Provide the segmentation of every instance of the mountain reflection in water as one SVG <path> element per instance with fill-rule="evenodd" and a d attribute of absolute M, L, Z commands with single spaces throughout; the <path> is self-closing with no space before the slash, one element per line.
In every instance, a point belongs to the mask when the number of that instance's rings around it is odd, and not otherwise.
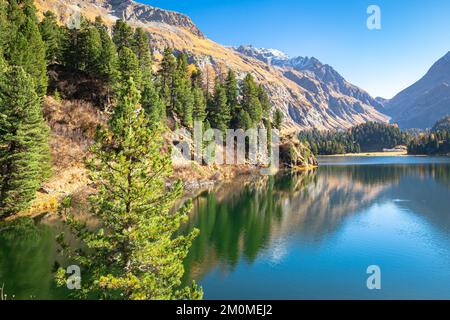
<path fill-rule="evenodd" d="M 364 216 L 370 211 L 381 218 L 371 222 L 375 227 L 378 223 L 387 224 L 391 216 L 382 217 L 383 213 L 392 210 L 399 213 L 412 213 L 433 229 L 413 230 L 417 222 L 405 221 L 414 227 L 405 227 L 407 232 L 430 232 L 444 237 L 436 246 L 445 252 L 443 259 L 449 259 L 450 209 L 450 165 L 445 164 L 406 164 L 323 166 L 318 170 L 297 174 L 281 174 L 275 177 L 265 177 L 244 186 L 240 184 L 228 186 L 213 192 L 206 192 L 195 200 L 195 211 L 192 216 L 188 228 L 198 227 L 202 232 L 194 244 L 186 264 L 187 274 L 186 279 L 197 279 L 205 286 L 206 298 L 230 298 L 241 290 L 235 286 L 235 279 L 248 275 L 252 270 L 257 273 L 263 261 L 281 268 L 290 263 L 293 253 L 299 246 L 304 250 L 320 251 L 325 248 L 335 245 L 330 241 L 345 230 L 347 223 L 351 224 L 358 215 Z M 368 253 L 378 246 L 376 238 L 390 238 L 394 239 L 402 232 L 384 227 L 386 234 L 371 235 L 370 226 L 365 222 L 353 227 L 353 233 L 365 228 L 374 239 L 364 239 L 364 233 L 353 239 L 343 239 L 351 244 L 368 241 Z M 304 295 L 294 296 L 286 292 L 267 297 L 284 298 L 300 298 Z M 412 242 L 420 240 L 420 235 L 413 235 L 398 240 Z M 403 229 L 404 217 L 399 218 L 398 224 L 394 217 L 391 224 Z M 249 290 L 249 295 L 242 298 L 251 298 L 250 293 L 256 291 L 259 286 Z M 219 281 L 224 283 L 223 293 L 219 292 Z M 443 276 L 450 278 L 450 268 Z M 209 290 L 209 284 L 214 281 L 214 285 Z M 446 265 L 450 266 L 450 260 L 445 260 Z M 272 276 L 277 277 L 278 273 L 273 271 Z M 350 250 L 348 245 L 343 251 Z M 334 263 L 339 266 L 338 258 Z M 312 297 L 307 294 L 303 297 Z"/>

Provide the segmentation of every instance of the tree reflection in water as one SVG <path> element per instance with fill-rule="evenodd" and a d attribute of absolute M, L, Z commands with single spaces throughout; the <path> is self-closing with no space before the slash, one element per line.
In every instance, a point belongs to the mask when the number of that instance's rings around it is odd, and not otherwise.
<path fill-rule="evenodd" d="M 283 173 L 274 177 L 265 177 L 244 186 L 238 184 L 222 187 L 223 191 L 205 192 L 194 201 L 195 210 L 186 229 L 190 229 L 195 226 L 201 230 L 201 235 L 194 243 L 186 263 L 187 278 L 200 279 L 212 269 L 217 267 L 226 273 L 232 271 L 242 259 L 250 264 L 257 259 L 259 253 L 282 237 L 295 233 L 305 241 L 312 243 L 320 243 L 321 239 L 337 231 L 346 218 L 377 203 L 394 199 L 405 199 L 400 205 L 412 211 L 421 213 L 438 227 L 449 230 L 450 222 L 450 168 L 448 164 L 427 164 L 409 165 L 333 166 L 325 166 L 317 170 L 294 174 Z"/>

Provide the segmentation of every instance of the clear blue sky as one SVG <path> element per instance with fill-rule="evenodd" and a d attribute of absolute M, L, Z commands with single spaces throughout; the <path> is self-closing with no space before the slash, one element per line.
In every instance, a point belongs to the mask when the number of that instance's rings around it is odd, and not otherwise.
<path fill-rule="evenodd" d="M 450 0 L 444 0 L 278 0 L 137 0 L 151 5 L 184 13 L 190 16 L 203 32 L 214 41 L 226 45 L 252 44 L 259 47 L 274 48 L 282 50 L 291 56 L 313 56 L 331 65 L 348 80 L 366 90 L 374 96 L 391 97 L 423 76 L 432 64 L 450 50 Z M 381 9 L 382 30 L 370 30 L 366 28 L 367 7 L 372 4 L 377 4 Z"/>

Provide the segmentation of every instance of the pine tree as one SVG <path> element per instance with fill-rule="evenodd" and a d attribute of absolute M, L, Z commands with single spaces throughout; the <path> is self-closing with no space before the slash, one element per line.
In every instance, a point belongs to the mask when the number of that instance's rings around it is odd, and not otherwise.
<path fill-rule="evenodd" d="M 223 84 L 218 81 L 217 80 L 214 95 L 212 102 L 209 108 L 210 121 L 213 128 L 225 132 L 229 128 L 229 124 L 231 119 L 231 114 L 228 103 L 227 98 L 226 90 Z"/>
<path fill-rule="evenodd" d="M 118 75 L 118 69 L 117 71 L 118 63 L 118 57 L 116 48 L 107 31 L 105 27 L 101 27 L 99 30 L 100 37 L 102 45 L 101 46 L 101 52 L 99 58 L 99 73 L 107 83 L 111 84 Z"/>
<path fill-rule="evenodd" d="M 132 78 L 135 82 L 138 87 L 141 87 L 142 83 L 142 75 L 141 70 L 138 59 L 135 53 L 131 49 L 124 47 L 119 54 L 119 68 L 121 75 L 122 81 L 127 81 Z"/>
<path fill-rule="evenodd" d="M 133 33 L 134 35 L 132 28 L 124 21 L 120 19 L 121 20 L 117 20 L 115 25 L 113 28 L 113 40 L 119 52 L 123 50 L 125 48 L 132 48 L 133 40 Z"/>
<path fill-rule="evenodd" d="M 67 29 L 66 40 L 63 46 L 63 65 L 67 68 L 74 70 L 81 70 L 81 63 L 79 49 L 79 41 L 81 30 L 75 28 Z"/>
<path fill-rule="evenodd" d="M 252 121 L 248 112 L 242 109 L 241 108 L 237 121 L 237 127 L 244 130 L 247 130 L 253 127 Z"/>
<path fill-rule="evenodd" d="M 8 20 L 9 24 L 8 37 L 8 42 L 4 53 L 7 61 L 11 66 L 21 66 L 33 78 L 36 91 L 39 97 L 43 98 L 47 91 L 47 66 L 45 46 L 40 33 L 35 8 L 32 0 L 8 0 Z"/>
<path fill-rule="evenodd" d="M 272 123 L 271 121 L 266 119 L 265 122 L 265 127 L 267 131 L 267 145 L 268 155 L 270 159 L 272 156 L 272 140 L 273 136 L 272 129 Z"/>
<path fill-rule="evenodd" d="M 173 83 L 173 110 L 182 118 L 184 126 L 191 127 L 193 122 L 193 106 L 194 102 L 191 89 L 191 82 L 190 75 L 188 71 L 188 66 L 186 54 L 180 53 L 177 59 L 177 66 Z"/>
<path fill-rule="evenodd" d="M 165 105 L 161 99 L 157 90 L 152 80 L 147 78 L 143 84 L 143 89 L 142 93 L 141 102 L 142 106 L 146 112 L 150 125 L 153 126 L 157 125 L 165 121 L 166 113 Z"/>
<path fill-rule="evenodd" d="M 250 116 L 253 125 L 256 126 L 261 122 L 262 118 L 262 107 L 258 95 L 259 92 L 253 77 L 250 73 L 245 78 L 242 85 L 242 107 Z"/>
<path fill-rule="evenodd" d="M 82 289 L 77 294 L 91 298 L 147 300 L 146 299 L 170 300 L 177 299 L 201 299 L 203 290 L 197 288 L 194 282 L 192 287 L 180 288 L 184 270 L 183 261 L 193 240 L 199 234 L 197 229 L 185 237 L 177 233 L 182 222 L 186 220 L 190 203 L 177 211 L 171 210 L 182 195 L 182 183 L 178 182 L 168 190 L 166 186 L 166 181 L 171 173 L 170 157 L 162 151 L 164 144 L 158 127 L 150 128 L 144 111 L 139 105 L 139 94 L 133 81 L 129 80 L 119 95 L 118 104 L 110 121 L 109 128 L 99 133 L 98 141 L 92 149 L 93 158 L 89 165 L 93 179 L 98 185 L 98 192 L 92 199 L 92 213 L 101 221 L 102 229 L 92 231 L 69 216 L 67 222 L 72 226 L 75 233 L 84 243 L 86 250 L 71 250 L 65 244 L 64 238 L 60 238 L 60 242 L 71 260 L 75 261 L 84 271 Z M 57 279 L 59 284 L 65 285 L 67 276 L 62 268 L 58 273 Z"/>
<path fill-rule="evenodd" d="M 203 75 L 200 69 L 196 68 L 195 69 L 191 74 L 191 78 L 192 86 L 194 87 L 201 88 L 203 91 L 204 86 L 203 85 Z"/>
<path fill-rule="evenodd" d="M 134 34 L 132 44 L 132 48 L 138 59 L 142 74 L 144 79 L 148 78 L 151 79 L 152 75 L 152 62 L 149 42 L 149 38 L 145 30 L 141 28 L 137 28 Z"/>
<path fill-rule="evenodd" d="M 0 2 L 0 56 L 3 58 L 4 51 L 8 42 L 9 25 L 7 15 L 7 7 L 8 5 L 6 1 L 2 0 Z"/>
<path fill-rule="evenodd" d="M 58 25 L 56 16 L 52 11 L 48 11 L 44 14 L 44 18 L 39 25 L 39 29 L 46 48 L 46 59 L 48 65 L 57 63 L 61 63 L 63 58 L 63 50 L 65 38 L 65 30 Z"/>
<path fill-rule="evenodd" d="M 231 112 L 232 121 L 231 122 L 232 126 L 235 127 L 238 125 L 239 119 L 238 121 L 240 111 L 239 100 L 238 102 L 239 90 L 238 85 L 234 71 L 230 69 L 227 78 L 225 82 L 225 85 L 227 93 L 227 97 L 229 108 Z"/>
<path fill-rule="evenodd" d="M 194 100 L 193 102 L 193 97 L 190 91 L 187 91 L 187 94 L 183 96 L 184 98 L 183 110 L 182 115 L 181 113 L 183 125 L 189 128 L 192 128 L 194 119 L 193 118 L 193 106 Z"/>
<path fill-rule="evenodd" d="M 207 115 L 206 110 L 206 100 L 203 92 L 201 88 L 197 87 L 193 87 L 192 92 L 194 104 L 193 102 L 193 117 L 194 121 L 198 121 L 203 122 L 205 121 Z"/>
<path fill-rule="evenodd" d="M 42 182 L 49 174 L 50 165 L 49 160 L 50 156 L 48 144 L 48 128 L 43 117 L 39 98 L 35 91 L 33 79 L 20 67 L 7 68 L 0 78 L 0 196 L 0 218 L 12 215 L 29 207 L 35 197 L 36 193 Z"/>
<path fill-rule="evenodd" d="M 78 42 L 79 49 L 80 69 L 86 71 L 92 75 L 97 75 L 99 70 L 100 61 L 102 50 L 102 40 L 98 29 L 94 25 L 90 25 L 84 28 L 83 28 L 79 36 L 79 44 Z"/>
<path fill-rule="evenodd" d="M 99 57 L 97 66 L 98 70 L 98 74 L 103 81 L 107 86 L 107 92 L 108 105 L 110 105 L 111 95 L 111 90 L 116 84 L 118 80 L 119 76 L 119 72 L 118 68 L 119 62 L 117 51 L 114 43 L 109 35 L 107 28 L 103 23 L 103 21 L 98 17 L 95 24 L 97 29 L 99 33 L 101 44 L 101 49 Z"/>
<path fill-rule="evenodd" d="M 177 67 L 177 61 L 173 53 L 172 49 L 168 47 L 164 50 L 163 60 L 162 58 L 161 67 L 158 73 L 159 83 L 159 91 L 162 98 L 166 106 L 169 111 L 173 111 L 174 107 L 173 90 L 175 78 Z"/>
<path fill-rule="evenodd" d="M 263 117 L 268 118 L 272 107 L 270 99 L 266 90 L 262 84 L 260 84 L 258 88 L 258 98 L 261 105 L 262 110 L 263 114 Z"/>
<path fill-rule="evenodd" d="M 273 118 L 274 127 L 279 130 L 280 130 L 282 125 L 283 119 L 283 112 L 282 114 L 281 110 L 277 109 L 274 114 L 274 120 Z"/>

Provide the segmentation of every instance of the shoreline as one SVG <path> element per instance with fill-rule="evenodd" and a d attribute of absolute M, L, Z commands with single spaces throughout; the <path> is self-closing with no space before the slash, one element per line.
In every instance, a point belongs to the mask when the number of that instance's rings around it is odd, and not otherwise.
<path fill-rule="evenodd" d="M 428 154 L 430 155 L 424 154 L 409 154 L 406 152 L 367 152 L 365 153 L 351 153 L 345 154 L 323 155 L 318 155 L 317 158 L 323 158 L 344 157 L 450 157 L 450 154 Z"/>
<path fill-rule="evenodd" d="M 320 155 L 317 157 L 390 157 L 411 156 L 428 156 L 426 155 L 409 155 L 406 151 L 402 152 L 374 152 L 354 153 L 341 154 L 327 155 Z"/>

